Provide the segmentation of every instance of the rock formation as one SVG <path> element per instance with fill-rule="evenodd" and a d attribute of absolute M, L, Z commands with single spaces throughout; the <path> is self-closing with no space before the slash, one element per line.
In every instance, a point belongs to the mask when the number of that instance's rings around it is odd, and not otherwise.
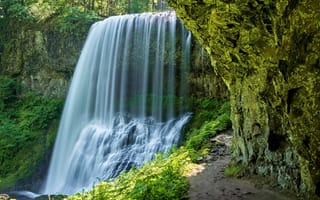
<path fill-rule="evenodd" d="M 235 138 L 234 143 L 235 147 L 234 158 L 246 166 L 250 173 L 270 177 L 282 187 L 306 194 L 307 199 L 318 199 L 320 195 L 320 78 L 320 12 L 320 5 L 318 0 L 278 0 L 274 1 L 248 0 L 241 1 L 229 0 L 168 0 L 169 4 L 176 10 L 177 14 L 186 26 L 204 46 L 210 57 L 214 70 L 221 75 L 229 90 L 232 109 L 232 119 Z"/>
<path fill-rule="evenodd" d="M 85 35 L 81 36 L 77 36 L 70 34 L 64 34 L 49 28 L 43 28 L 38 30 L 24 30 L 18 34 L 14 34 L 9 42 L 4 47 L 1 57 L 1 67 L 0 74 L 2 74 L 17 77 L 21 83 L 22 87 L 22 92 L 34 91 L 45 96 L 57 98 L 63 98 L 66 94 L 69 85 L 69 81 L 71 77 L 85 38 Z"/>

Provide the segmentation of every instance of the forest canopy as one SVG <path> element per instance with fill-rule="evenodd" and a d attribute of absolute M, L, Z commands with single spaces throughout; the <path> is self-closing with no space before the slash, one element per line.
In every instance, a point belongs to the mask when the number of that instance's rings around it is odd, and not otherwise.
<path fill-rule="evenodd" d="M 36 18 L 37 20 L 41 20 L 53 14 L 62 9 L 70 8 L 74 8 L 80 11 L 85 12 L 93 12 L 101 16 L 107 17 L 107 16 L 124 14 L 131 13 L 135 13 L 151 11 L 155 11 L 164 10 L 168 8 L 167 3 L 163 0 L 58 0 L 54 1 L 50 0 L 0 0 L 0 16 L 2 21 L 5 18 L 10 18 L 14 19 L 18 21 L 25 20 L 32 20 Z"/>
<path fill-rule="evenodd" d="M 7 44 L 20 33 L 30 29 L 34 30 L 43 28 L 49 26 L 62 33 L 70 33 L 75 35 L 79 34 L 83 36 L 85 32 L 87 32 L 90 25 L 96 21 L 111 16 L 131 13 L 152 12 L 160 11 L 170 9 L 165 1 L 166 0 L 54 0 L 0 0 L 0 62 L 2 53 L 6 45 Z"/>

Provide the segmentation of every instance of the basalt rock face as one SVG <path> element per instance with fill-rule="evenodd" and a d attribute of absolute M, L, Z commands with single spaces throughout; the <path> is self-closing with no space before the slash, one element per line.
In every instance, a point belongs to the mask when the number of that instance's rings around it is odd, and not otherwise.
<path fill-rule="evenodd" d="M 64 33 L 54 30 L 50 26 L 37 30 L 26 30 L 12 36 L 11 40 L 5 45 L 0 55 L 0 74 L 17 77 L 22 86 L 22 93 L 31 91 L 39 93 L 45 96 L 56 98 L 65 98 L 73 72 L 82 48 L 86 36 L 86 32 L 80 33 Z M 207 53 L 194 37 L 192 42 L 190 63 L 191 67 L 188 79 L 192 96 L 197 97 L 202 97 L 217 98 L 221 99 L 228 98 L 228 91 L 220 76 L 216 75 L 210 63 L 210 59 Z"/>
<path fill-rule="evenodd" d="M 198 41 L 193 37 L 192 43 L 191 54 L 190 72 L 188 76 L 188 79 L 190 87 L 190 92 L 189 90 L 191 96 L 196 98 L 200 98 L 207 97 L 205 98 L 225 99 L 229 98 L 229 93 L 227 88 L 222 79 L 214 70 L 211 65 L 210 58 L 202 45 L 200 45 Z"/>
<path fill-rule="evenodd" d="M 50 27 L 37 30 L 24 30 L 17 34 L 13 35 L 9 41 L 4 47 L 1 57 L 1 64 L 0 73 L 6 75 L 17 77 L 21 83 L 22 87 L 22 92 L 34 91 L 45 96 L 57 98 L 64 98 L 66 94 L 72 74 L 83 44 L 86 35 L 81 36 L 70 34 L 66 34 L 52 29 Z"/>
<path fill-rule="evenodd" d="M 278 0 L 274 1 L 246 0 L 242 1 L 210 0 L 197 1 L 193 0 L 169 0 L 169 4 L 176 10 L 178 16 L 204 46 L 210 57 L 214 70 L 221 75 L 229 90 L 232 109 L 231 115 L 235 137 L 234 142 L 235 147 L 234 158 L 247 166 L 248 171 L 253 174 L 260 174 L 273 179 L 282 187 L 302 193 L 309 199 L 319 199 L 320 195 L 320 65 L 320 12 L 320 5 L 318 0 Z"/>

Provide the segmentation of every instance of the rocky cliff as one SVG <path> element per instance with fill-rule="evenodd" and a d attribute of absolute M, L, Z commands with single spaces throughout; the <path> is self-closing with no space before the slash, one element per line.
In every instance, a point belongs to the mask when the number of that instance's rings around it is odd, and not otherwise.
<path fill-rule="evenodd" d="M 190 95 L 197 98 L 201 98 L 205 97 L 207 98 L 226 99 L 229 97 L 228 90 L 221 77 L 217 75 L 211 65 L 210 58 L 202 45 L 201 46 L 195 37 L 192 41 L 191 56 L 191 61 L 190 72 L 188 76 L 189 83 L 190 87 Z"/>
<path fill-rule="evenodd" d="M 69 83 L 71 77 L 85 38 L 85 33 L 81 36 L 74 34 L 65 34 L 53 29 L 53 27 L 46 27 L 39 29 L 23 30 L 19 33 L 13 35 L 5 45 L 1 57 L 1 74 L 17 77 L 22 85 L 22 92 L 33 91 L 49 97 L 62 98 L 66 95 Z"/>
<path fill-rule="evenodd" d="M 9 34 L 0 34 L 0 78 L 4 75 L 13 78 L 14 82 L 21 87 L 21 91 L 17 91 L 18 97 L 27 92 L 33 92 L 52 99 L 65 99 L 72 75 L 83 45 L 89 26 L 81 26 L 82 29 L 74 28 L 70 31 L 62 31 L 54 22 L 46 23 L 42 23 L 25 26 L 13 31 L 17 26 L 13 27 L 9 30 L 3 32 Z M 10 178 L 7 182 L 3 180 L 0 189 L 6 189 L 15 185 L 12 189 L 19 190 L 23 190 L 29 188 L 37 190 L 45 174 L 50 158 L 50 154 L 55 135 L 57 130 L 59 114 L 56 115 L 54 123 L 50 122 L 45 129 L 37 132 L 28 128 L 23 128 L 33 132 L 39 139 L 28 145 L 36 147 L 35 142 L 41 141 L 43 149 L 37 148 L 35 151 L 40 155 L 33 153 L 35 160 L 30 161 L 33 165 L 32 169 L 27 168 L 29 173 L 36 172 L 31 176 L 23 171 L 7 167 L 9 172 L 2 174 L 2 180 Z M 210 58 L 201 45 L 193 38 L 191 50 L 191 66 L 187 80 L 190 84 L 190 92 L 192 97 L 199 98 L 205 97 L 223 99 L 228 97 L 228 92 L 226 87 L 221 78 L 217 76 L 210 63 Z M 26 108 L 39 106 L 44 111 L 50 110 L 45 107 L 50 107 L 50 103 L 42 104 L 37 101 Z M 13 131 L 5 128 L 11 124 L 1 124 L 4 131 L 1 133 L 6 133 L 19 135 L 21 131 Z M 22 156 L 29 155 L 25 151 L 32 149 L 27 147 L 20 152 L 21 156 L 29 161 L 31 159 Z M 15 120 L 11 119 L 8 121 L 13 121 L 19 123 L 24 120 L 29 120 L 24 116 Z M 29 166 L 22 162 L 17 164 L 24 169 Z M 19 175 L 7 176 L 11 172 L 19 171 Z M 25 146 L 26 142 L 21 142 L 21 146 Z M 28 99 L 25 104 L 33 101 Z M 13 109 L 18 110 L 17 105 Z M 37 117 L 42 115 L 36 113 Z M 16 94 L 16 87 L 13 92 Z M 176 59 L 181 60 L 181 56 Z M 17 111 L 17 113 L 26 113 Z"/>
<path fill-rule="evenodd" d="M 59 98 L 64 98 L 67 92 L 70 81 L 84 42 L 88 29 L 83 29 L 77 32 L 65 33 L 55 29 L 52 25 L 43 26 L 40 28 L 34 28 L 27 30 L 23 30 L 20 32 L 12 35 L 1 51 L 0 47 L 0 74 L 17 77 L 22 86 L 22 93 L 32 91 L 48 97 Z M 192 96 L 199 97 L 220 98 L 228 98 L 228 90 L 220 77 L 216 75 L 210 64 L 210 59 L 207 54 L 197 40 L 193 38 L 192 43 L 190 68 L 190 73 L 188 79 Z"/>
<path fill-rule="evenodd" d="M 318 0 L 278 0 L 274 1 L 248 0 L 241 1 L 227 0 L 204 0 L 200 1 L 190 0 L 169 0 L 169 4 L 176 10 L 178 16 L 204 46 L 210 57 L 212 66 L 217 73 L 221 75 L 229 90 L 232 109 L 231 115 L 235 137 L 234 142 L 235 147 L 234 158 L 246 166 L 248 172 L 270 177 L 282 187 L 302 193 L 309 199 L 320 199 L 320 193 L 320 75 L 320 12 L 320 5 Z"/>

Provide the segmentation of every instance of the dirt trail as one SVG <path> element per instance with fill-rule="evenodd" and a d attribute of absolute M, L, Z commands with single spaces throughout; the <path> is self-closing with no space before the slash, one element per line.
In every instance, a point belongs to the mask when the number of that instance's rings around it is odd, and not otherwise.
<path fill-rule="evenodd" d="M 295 200 L 298 198 L 296 196 L 289 194 L 280 193 L 279 191 L 269 189 L 262 184 L 258 187 L 262 189 L 259 189 L 251 182 L 249 180 L 239 179 L 227 177 L 224 175 L 224 171 L 231 158 L 227 150 L 226 145 L 222 144 L 215 148 L 211 150 L 211 154 L 209 156 L 202 165 L 195 170 L 194 175 L 188 178 L 190 182 L 190 187 L 189 196 L 191 200 Z M 231 137 L 222 137 L 223 143 L 228 143 Z M 217 139 L 210 139 L 215 142 Z M 220 145 L 221 141 L 219 138 L 219 139 Z M 203 169 L 201 172 L 201 168 Z"/>

